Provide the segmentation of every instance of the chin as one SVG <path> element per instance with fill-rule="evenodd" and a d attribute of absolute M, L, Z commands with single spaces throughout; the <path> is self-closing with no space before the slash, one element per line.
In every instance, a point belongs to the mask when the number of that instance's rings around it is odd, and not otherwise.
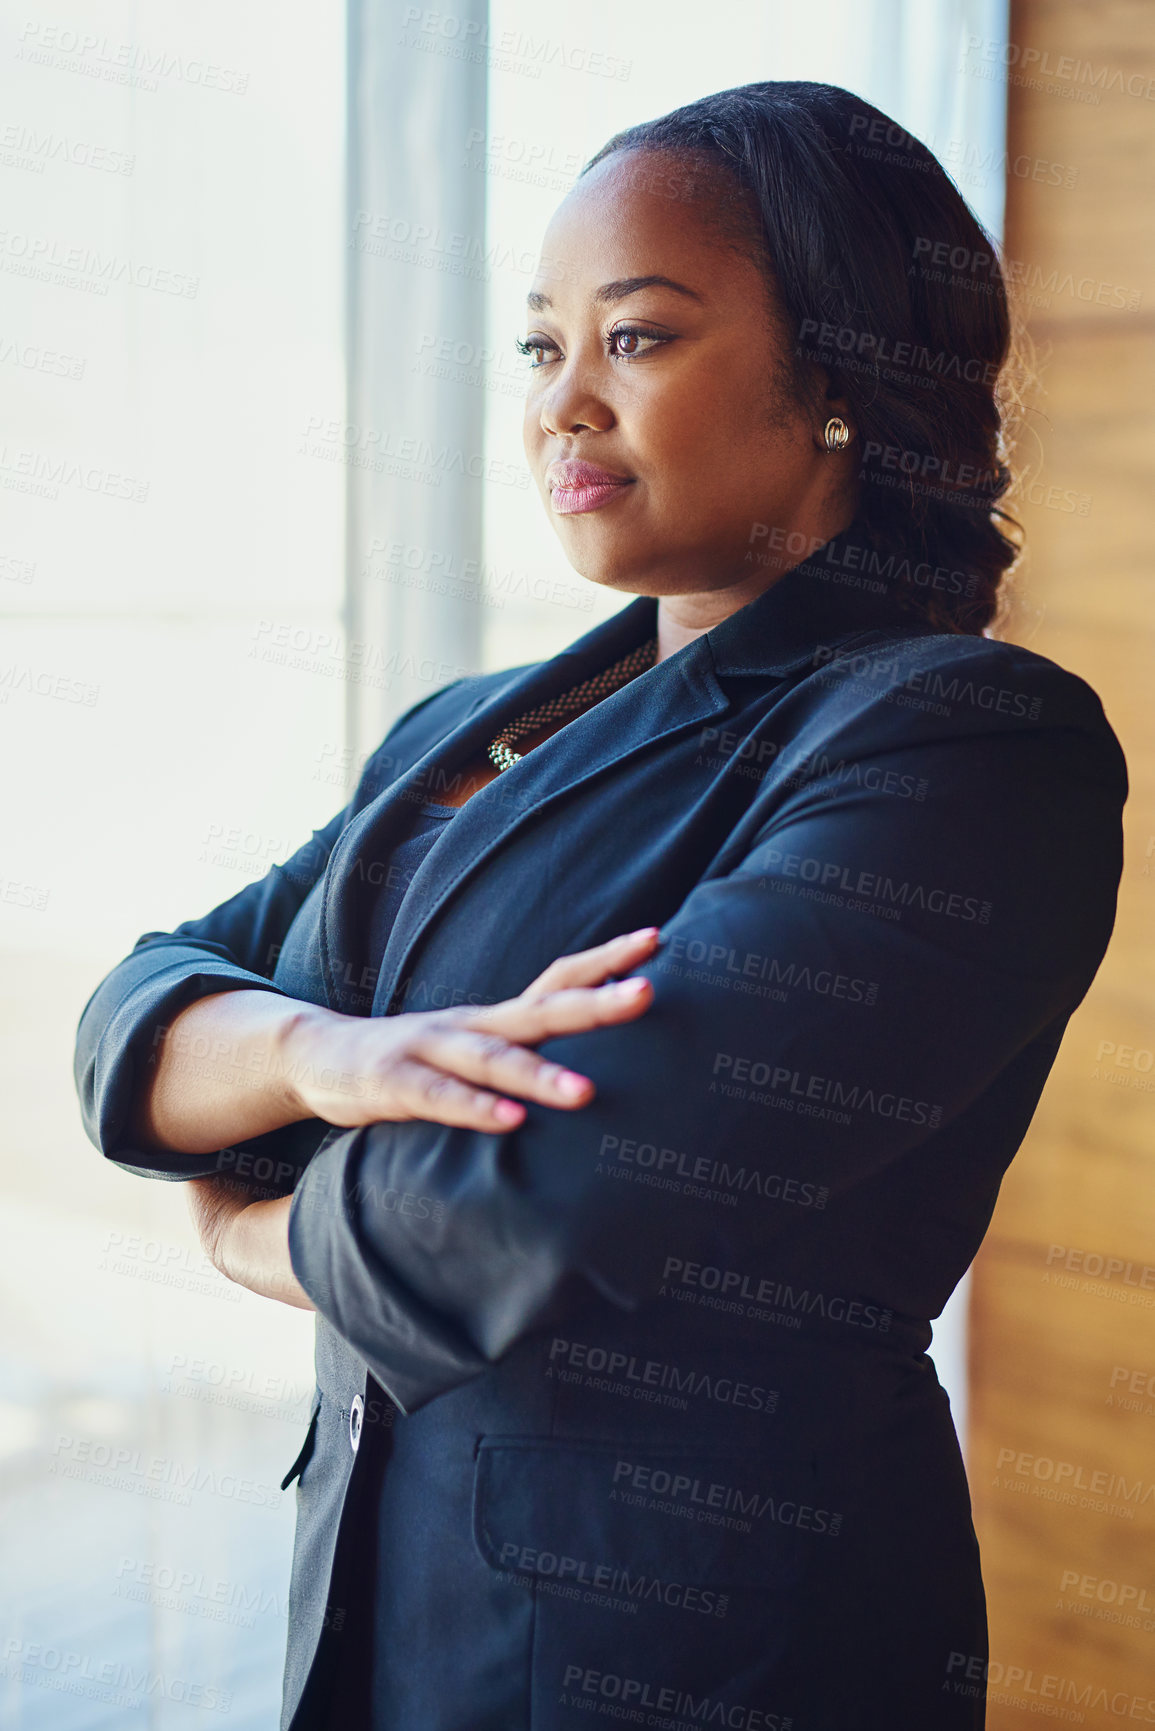
<path fill-rule="evenodd" d="M 694 587 L 693 581 L 688 576 L 685 583 L 679 583 L 677 576 L 655 568 L 656 560 L 652 549 L 634 550 L 633 544 L 626 546 L 624 537 L 616 543 L 613 534 L 607 534 L 597 547 L 564 547 L 568 562 L 577 575 L 597 587 L 617 593 L 658 597 Z M 561 537 L 564 546 L 567 536 Z"/>
<path fill-rule="evenodd" d="M 655 594 L 659 592 L 651 589 L 645 579 L 632 574 L 628 571 L 615 569 L 602 569 L 595 571 L 585 571 L 580 573 L 586 580 L 596 586 L 613 592 L 633 594 Z"/>
<path fill-rule="evenodd" d="M 657 598 L 698 592 L 715 587 L 703 574 L 706 569 L 705 558 L 694 559 L 688 569 L 681 569 L 684 559 L 670 561 L 671 568 L 655 569 L 654 556 L 633 559 L 613 557 L 584 561 L 580 564 L 571 558 L 572 568 L 589 583 L 614 592 Z"/>
<path fill-rule="evenodd" d="M 669 592 L 659 578 L 650 578 L 635 567 L 614 561 L 580 566 L 570 561 L 577 574 L 590 584 L 615 593 L 656 596 Z"/>

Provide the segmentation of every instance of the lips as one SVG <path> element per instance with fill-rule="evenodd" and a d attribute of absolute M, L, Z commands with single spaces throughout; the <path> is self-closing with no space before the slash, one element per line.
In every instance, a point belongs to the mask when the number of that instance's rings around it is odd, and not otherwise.
<path fill-rule="evenodd" d="M 620 475 L 576 458 L 552 462 L 547 468 L 545 474 L 546 482 L 551 491 L 560 488 L 566 490 L 590 487 L 628 484 L 633 477 Z"/>
<path fill-rule="evenodd" d="M 623 476 L 578 459 L 568 459 L 550 463 L 545 473 L 553 509 L 562 514 L 573 514 L 596 509 L 617 497 L 633 483 L 633 477 Z"/>

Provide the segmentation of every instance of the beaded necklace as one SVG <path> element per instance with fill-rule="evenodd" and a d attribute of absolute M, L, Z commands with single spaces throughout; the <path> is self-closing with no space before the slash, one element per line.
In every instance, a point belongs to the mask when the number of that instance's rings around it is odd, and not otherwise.
<path fill-rule="evenodd" d="M 655 663 L 657 651 L 656 636 L 628 653 L 610 667 L 529 711 L 507 724 L 495 735 L 488 748 L 488 756 L 501 772 L 522 758 L 522 753 L 512 749 L 512 742 L 545 724 L 572 715 L 587 705 L 590 700 L 596 701 L 622 686 L 637 674 Z"/>

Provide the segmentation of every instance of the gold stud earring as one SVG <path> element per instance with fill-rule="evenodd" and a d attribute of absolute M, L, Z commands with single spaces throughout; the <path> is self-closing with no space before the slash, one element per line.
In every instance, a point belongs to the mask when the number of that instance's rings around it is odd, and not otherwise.
<path fill-rule="evenodd" d="M 833 416 L 827 422 L 824 429 L 824 439 L 827 452 L 834 454 L 844 449 L 849 442 L 851 436 L 849 427 L 841 417 Z"/>

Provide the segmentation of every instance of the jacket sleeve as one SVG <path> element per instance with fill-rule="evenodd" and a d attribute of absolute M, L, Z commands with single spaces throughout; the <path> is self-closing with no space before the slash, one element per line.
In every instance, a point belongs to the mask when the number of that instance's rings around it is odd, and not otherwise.
<path fill-rule="evenodd" d="M 279 992 L 272 978 L 280 948 L 298 911 L 323 874 L 337 840 L 352 818 L 396 777 L 396 759 L 386 750 L 400 726 L 449 687 L 443 686 L 406 710 L 365 764 L 352 799 L 287 860 L 200 918 L 182 923 L 170 932 L 147 932 L 101 982 L 80 1014 L 74 1053 L 74 1076 L 85 1132 L 99 1151 L 122 1169 L 140 1176 L 181 1180 L 235 1170 L 273 1179 L 261 1193 L 285 1193 L 329 1126 L 309 1119 L 236 1144 L 235 1148 L 201 1156 L 133 1148 L 126 1135 L 136 1086 L 162 1031 L 182 1009 L 199 998 L 227 990 L 256 989 Z"/>
<path fill-rule="evenodd" d="M 700 881 L 662 928 L 662 947 L 638 970 L 654 983 L 653 1003 L 636 1021 L 542 1041 L 541 1054 L 591 1076 L 598 1092 L 583 1109 L 563 1112 L 529 1102 L 522 1125 L 502 1135 L 416 1122 L 334 1131 L 297 1186 L 290 1215 L 290 1259 L 306 1292 L 406 1413 L 485 1370 L 524 1336 L 593 1297 L 632 1310 L 657 1291 L 667 1251 L 738 1267 L 790 1229 L 792 1212 L 702 1208 L 662 1186 L 620 1182 L 622 1158 L 660 1170 L 662 1160 L 750 1163 L 827 1188 L 832 1201 L 922 1147 L 967 1109 L 1024 1047 L 1074 1008 L 1090 986 L 1111 934 L 1122 858 L 1123 753 L 1098 709 L 1099 720 L 920 739 L 844 765 L 833 786 L 809 781 L 789 791 L 726 873 Z M 920 800 L 895 796 L 909 785 L 927 790 Z M 775 993 L 774 980 L 803 987 Z"/>

